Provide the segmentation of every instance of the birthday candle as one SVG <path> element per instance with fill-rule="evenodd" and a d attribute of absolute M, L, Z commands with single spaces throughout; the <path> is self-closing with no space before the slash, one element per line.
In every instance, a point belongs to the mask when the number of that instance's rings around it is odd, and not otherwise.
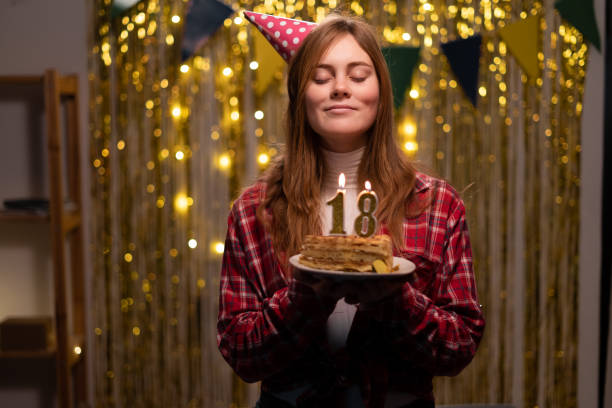
<path fill-rule="evenodd" d="M 361 237 L 369 237 L 373 235 L 377 228 L 377 221 L 374 214 L 378 204 L 378 199 L 376 193 L 371 190 L 371 184 L 369 181 L 365 181 L 365 189 L 360 192 L 357 198 L 357 204 L 360 214 L 355 220 L 354 228 L 357 235 Z"/>
<path fill-rule="evenodd" d="M 330 205 L 332 208 L 332 228 L 329 232 L 329 234 L 338 235 L 344 235 L 347 233 L 344 229 L 344 197 L 346 192 L 344 188 L 345 184 L 345 177 L 344 173 L 340 173 L 339 178 L 339 187 L 335 196 L 331 200 L 327 201 L 327 205 Z"/>

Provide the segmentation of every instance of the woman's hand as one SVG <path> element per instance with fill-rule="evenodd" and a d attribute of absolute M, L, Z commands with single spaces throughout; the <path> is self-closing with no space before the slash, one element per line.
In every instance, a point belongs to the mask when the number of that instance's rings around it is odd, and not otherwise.
<path fill-rule="evenodd" d="M 391 281 L 383 280 L 379 281 L 361 280 L 359 281 L 350 281 L 345 283 L 342 288 L 344 292 L 345 301 L 350 304 L 359 304 L 366 306 L 370 304 L 374 304 L 387 299 L 395 295 L 400 294 L 405 283 L 402 281 Z"/>
<path fill-rule="evenodd" d="M 334 280 L 314 277 L 311 274 L 305 273 L 298 269 L 294 268 L 293 271 L 293 277 L 300 282 L 312 288 L 318 298 L 328 302 L 330 301 L 334 303 L 345 296 L 345 292 L 341 290 L 341 284 Z"/>
<path fill-rule="evenodd" d="M 319 298 L 335 301 L 344 298 L 348 304 L 361 304 L 365 305 L 379 302 L 400 293 L 405 282 L 401 281 L 375 280 L 339 281 L 334 279 L 318 278 L 294 268 L 294 278 L 311 287 Z"/>

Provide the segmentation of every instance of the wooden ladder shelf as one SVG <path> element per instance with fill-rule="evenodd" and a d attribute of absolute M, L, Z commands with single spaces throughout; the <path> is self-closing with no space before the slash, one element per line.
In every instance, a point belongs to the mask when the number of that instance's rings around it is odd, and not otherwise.
<path fill-rule="evenodd" d="M 85 315 L 85 300 L 81 184 L 79 159 L 80 153 L 78 75 L 60 76 L 55 70 L 49 69 L 41 76 L 0 76 L 0 84 L 41 84 L 44 95 L 49 186 L 49 214 L 28 213 L 6 210 L 0 211 L 0 222 L 49 222 L 54 282 L 54 312 L 56 347 L 47 351 L 10 351 L 0 352 L 0 359 L 39 358 L 55 357 L 58 405 L 63 408 L 86 404 L 85 336 L 86 332 Z M 65 114 L 65 132 L 62 132 L 62 113 Z M 67 315 L 72 312 L 72 326 Z M 70 280 L 71 294 L 67 285 Z"/>

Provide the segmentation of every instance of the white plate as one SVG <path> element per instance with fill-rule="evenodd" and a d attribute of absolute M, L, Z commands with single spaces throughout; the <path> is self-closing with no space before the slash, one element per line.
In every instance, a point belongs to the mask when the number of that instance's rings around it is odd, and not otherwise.
<path fill-rule="evenodd" d="M 302 255 L 298 254 L 293 256 L 289 260 L 292 266 L 302 271 L 310 273 L 314 276 L 321 277 L 332 278 L 336 280 L 361 280 L 384 279 L 404 279 L 415 270 L 415 264 L 410 261 L 400 257 L 393 257 L 393 266 L 399 268 L 391 273 L 381 274 L 366 272 L 358 272 L 336 271 L 313 268 L 299 263 L 298 259 Z"/>

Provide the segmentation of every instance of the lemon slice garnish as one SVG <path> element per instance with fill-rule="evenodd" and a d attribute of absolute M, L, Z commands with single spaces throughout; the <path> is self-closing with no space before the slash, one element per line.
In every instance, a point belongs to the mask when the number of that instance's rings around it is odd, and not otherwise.
<path fill-rule="evenodd" d="M 384 274 L 389 273 L 389 270 L 386 264 L 381 260 L 375 260 L 372 265 L 377 274 Z"/>

